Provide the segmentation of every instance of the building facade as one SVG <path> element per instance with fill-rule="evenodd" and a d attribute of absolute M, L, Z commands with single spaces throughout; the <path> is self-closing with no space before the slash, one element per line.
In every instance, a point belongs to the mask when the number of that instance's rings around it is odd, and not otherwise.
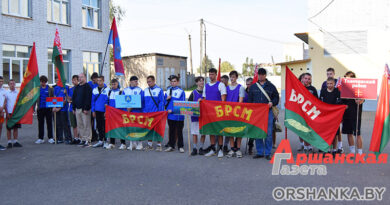
<path fill-rule="evenodd" d="M 380 85 L 381 77 L 383 73 L 385 64 L 390 62 L 390 3 L 386 0 L 369 1 L 361 0 L 353 0 L 335 1 L 328 5 L 329 2 L 313 0 L 308 0 L 308 12 L 310 24 L 307 32 L 294 34 L 305 44 L 302 50 L 304 58 L 296 61 L 291 61 L 279 63 L 282 67 L 282 77 L 285 77 L 285 66 L 287 65 L 297 76 L 304 71 L 312 74 L 312 80 L 313 84 L 317 89 L 321 89 L 321 85 L 326 79 L 326 69 L 330 67 L 334 68 L 336 73 L 336 77 L 343 77 L 347 71 L 351 71 L 355 72 L 358 78 L 367 78 L 378 79 L 378 85 Z M 370 111 L 376 110 L 376 100 L 367 100 L 363 106 L 365 110 Z M 284 93 L 284 82 L 282 88 Z M 282 103 L 285 101 L 282 96 Z"/>
<path fill-rule="evenodd" d="M 47 75 L 50 84 L 54 83 L 55 69 L 51 61 L 52 50 L 56 27 L 58 28 L 62 46 L 67 84 L 71 84 L 71 76 L 84 72 L 88 74 L 87 79 L 94 72 L 99 72 L 99 68 L 102 63 L 108 37 L 109 33 L 109 0 L 84 0 L 80 1 L 62 0 L 2 0 L 0 7 L 0 52 L 0 75 L 4 77 L 5 85 L 12 77 L 19 86 L 23 78 L 23 73 L 27 65 L 31 49 L 34 41 L 36 44 L 36 49 L 39 72 L 40 75 Z M 109 76 L 107 57 L 103 71 L 103 75 Z"/>
<path fill-rule="evenodd" d="M 123 83 L 128 86 L 128 80 L 131 76 L 136 75 L 139 79 L 139 86 L 143 88 L 147 88 L 146 77 L 153 74 L 156 78 L 156 84 L 165 90 L 170 84 L 168 77 L 171 75 L 176 75 L 180 77 L 180 85 L 183 89 L 193 86 L 191 85 L 187 85 L 187 57 L 164 54 L 158 53 L 152 53 L 148 54 L 143 54 L 131 56 L 122 57 L 125 69 L 125 73 L 127 80 Z M 112 67 L 111 73 L 115 73 Z"/>

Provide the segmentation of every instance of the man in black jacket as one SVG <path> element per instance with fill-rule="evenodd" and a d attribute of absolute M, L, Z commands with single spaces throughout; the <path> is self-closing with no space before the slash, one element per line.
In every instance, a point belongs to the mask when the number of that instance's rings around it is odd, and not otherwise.
<path fill-rule="evenodd" d="M 89 146 L 91 139 L 92 135 L 91 130 L 91 107 L 92 89 L 88 83 L 86 83 L 86 77 L 84 73 L 80 73 L 79 78 L 80 84 L 75 87 L 72 99 L 72 105 L 74 114 L 75 113 L 76 117 L 78 132 L 81 139 L 80 146 Z"/>
<path fill-rule="evenodd" d="M 258 82 L 250 87 L 249 92 L 249 96 L 248 103 L 263 103 L 268 104 L 269 108 L 268 122 L 267 131 L 267 137 L 264 139 L 256 139 L 256 146 L 257 154 L 252 158 L 261 158 L 265 157 L 267 160 L 271 160 L 272 141 L 273 125 L 274 118 L 272 110 L 272 106 L 276 106 L 279 102 L 279 94 L 275 86 L 271 82 L 266 79 L 266 71 L 263 67 L 258 70 L 258 78 L 259 78 Z M 262 88 L 266 92 L 266 96 L 261 89 Z"/>

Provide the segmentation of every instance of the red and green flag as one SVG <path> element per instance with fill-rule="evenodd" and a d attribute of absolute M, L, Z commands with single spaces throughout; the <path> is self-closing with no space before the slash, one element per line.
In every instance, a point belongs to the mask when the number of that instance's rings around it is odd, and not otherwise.
<path fill-rule="evenodd" d="M 267 134 L 268 115 L 269 109 L 267 104 L 257 103 L 246 103 L 230 102 L 214 101 L 202 100 L 200 103 L 200 114 L 199 123 L 200 133 L 204 135 L 215 135 L 239 137 L 255 138 L 259 139 L 266 138 Z"/>
<path fill-rule="evenodd" d="M 387 64 L 385 67 L 385 73 L 383 74 L 381 86 L 380 93 L 377 105 L 377 109 L 376 113 L 374 126 L 369 150 L 378 154 L 382 152 L 389 140 L 390 136 L 390 72 Z"/>
<path fill-rule="evenodd" d="M 290 70 L 286 65 L 286 93 L 285 97 L 286 101 L 285 106 L 285 121 L 284 123 L 286 127 L 295 133 L 305 141 L 323 151 L 327 151 L 330 145 L 331 145 L 342 120 L 346 107 L 346 105 L 332 105 L 323 102 L 309 92 Z"/>
<path fill-rule="evenodd" d="M 32 124 L 33 120 L 33 106 L 37 99 L 39 98 L 40 92 L 39 93 L 40 85 L 37 60 L 36 55 L 35 43 L 34 42 L 30 57 L 23 79 L 17 98 L 16 102 L 14 106 L 11 118 L 7 122 L 7 127 L 13 127 L 16 123 L 23 124 Z"/>
<path fill-rule="evenodd" d="M 59 82 L 57 84 L 58 86 L 63 87 L 66 85 L 66 79 L 64 69 L 63 59 L 62 50 L 58 28 L 56 28 L 55 37 L 53 46 L 52 61 L 55 66 L 56 70 L 56 74 L 58 78 Z"/>
<path fill-rule="evenodd" d="M 111 107 L 112 106 L 107 106 L 105 115 L 106 119 L 105 132 L 106 130 L 106 137 L 111 138 L 115 138 L 127 140 L 139 140 L 143 141 L 145 140 L 162 141 L 164 136 L 167 117 L 168 113 L 164 111 L 148 113 L 131 113 Z"/>

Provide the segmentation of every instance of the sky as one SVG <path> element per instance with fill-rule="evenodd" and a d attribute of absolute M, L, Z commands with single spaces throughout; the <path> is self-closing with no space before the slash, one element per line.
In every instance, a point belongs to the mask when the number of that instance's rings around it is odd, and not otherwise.
<path fill-rule="evenodd" d="M 200 63 L 200 19 L 204 19 L 206 26 L 206 53 L 216 66 L 218 66 L 218 58 L 231 62 L 240 73 L 246 57 L 253 58 L 257 63 L 272 62 L 270 56 L 274 57 L 275 63 L 284 61 L 283 54 L 283 45 L 287 43 L 302 43 L 302 41 L 295 37 L 293 33 L 306 32 L 308 24 L 307 17 L 307 0 L 228 0 L 114 0 L 114 4 L 121 6 L 126 12 L 124 19 L 118 26 L 118 30 L 122 48 L 122 56 L 134 55 L 153 52 L 190 57 L 188 36 L 190 33 L 192 40 L 192 52 L 194 72 Z M 218 27 L 213 24 L 251 35 L 243 35 Z M 191 67 L 188 60 L 188 69 Z M 263 38 L 272 40 L 263 40 Z"/>

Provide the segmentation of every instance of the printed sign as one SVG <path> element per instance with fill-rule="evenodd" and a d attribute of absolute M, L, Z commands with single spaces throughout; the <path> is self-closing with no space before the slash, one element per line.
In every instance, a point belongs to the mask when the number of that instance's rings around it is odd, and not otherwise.
<path fill-rule="evenodd" d="M 118 95 L 116 96 L 115 97 L 115 104 L 117 108 L 141 108 L 141 96 L 139 95 Z"/>
<path fill-rule="evenodd" d="M 174 101 L 173 104 L 173 114 L 182 115 L 200 116 L 199 102 L 185 101 Z"/>
<path fill-rule="evenodd" d="M 361 99 L 376 100 L 377 98 L 377 79 L 368 79 L 346 78 L 342 78 L 341 81 L 341 98 L 357 99 Z"/>
<path fill-rule="evenodd" d="M 63 97 L 47 97 L 46 100 L 46 107 L 51 108 L 59 107 L 63 107 Z"/>

